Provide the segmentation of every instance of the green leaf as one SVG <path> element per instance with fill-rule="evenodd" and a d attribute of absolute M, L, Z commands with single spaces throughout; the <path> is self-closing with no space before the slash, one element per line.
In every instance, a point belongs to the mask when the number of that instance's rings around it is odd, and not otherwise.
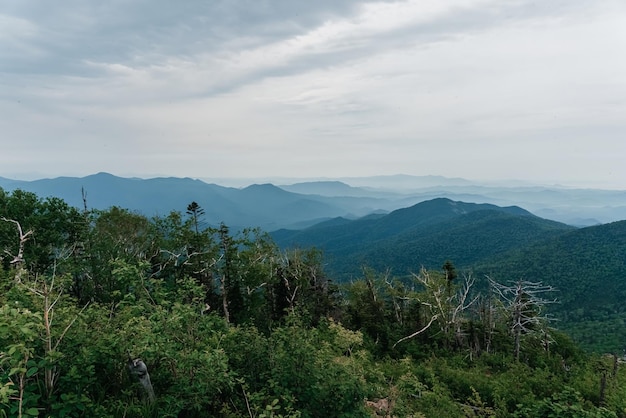
<path fill-rule="evenodd" d="M 39 414 L 39 412 L 37 408 L 30 408 L 25 411 L 26 416 L 27 415 L 34 416 L 38 416 Z"/>
<path fill-rule="evenodd" d="M 11 376 L 15 375 L 19 373 L 22 373 L 27 369 L 19 367 L 15 367 L 9 370 L 9 376 Z"/>
<path fill-rule="evenodd" d="M 36 367 L 33 367 L 29 368 L 26 374 L 26 377 L 30 377 L 37 373 L 39 369 Z"/>

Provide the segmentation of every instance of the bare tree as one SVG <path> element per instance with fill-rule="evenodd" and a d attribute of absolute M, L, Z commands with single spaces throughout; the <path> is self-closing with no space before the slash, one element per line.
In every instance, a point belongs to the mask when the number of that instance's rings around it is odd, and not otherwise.
<path fill-rule="evenodd" d="M 27 289 L 34 294 L 42 298 L 43 304 L 43 324 L 46 335 L 42 338 L 44 342 L 44 352 L 49 355 L 57 351 L 59 346 L 67 333 L 81 314 L 88 306 L 89 302 L 66 324 L 61 333 L 56 339 L 53 336 L 53 323 L 56 303 L 60 300 L 63 293 L 63 288 L 55 290 L 56 268 L 56 264 L 50 281 L 43 279 L 34 281 L 27 286 Z M 49 397 L 53 394 L 60 372 L 55 365 L 51 365 L 44 370 L 44 382 L 47 393 Z"/>
<path fill-rule="evenodd" d="M 222 264 L 221 272 L 219 272 L 219 279 L 223 311 L 226 322 L 231 323 L 229 292 L 229 288 L 232 279 L 231 274 L 231 250 L 232 240 L 230 236 L 228 227 L 222 223 L 218 232 L 219 232 L 221 253 L 218 261 L 223 259 Z"/>
<path fill-rule="evenodd" d="M 425 331 L 431 326 L 434 321 L 438 319 L 438 315 L 433 315 L 427 324 L 419 330 L 409 335 L 402 338 L 396 342 L 393 346 L 394 349 L 399 343 L 400 343 L 409 339 L 413 338 L 418 335 Z"/>
<path fill-rule="evenodd" d="M 420 304 L 428 308 L 430 320 L 423 328 L 412 334 L 399 340 L 394 346 L 401 342 L 420 334 L 430 327 L 436 321 L 439 325 L 446 339 L 446 345 L 453 337 L 458 345 L 461 344 L 463 335 L 462 326 L 464 320 L 463 313 L 478 300 L 478 296 L 470 297 L 470 292 L 475 280 L 472 276 L 465 276 L 463 284 L 456 292 L 452 292 L 449 281 L 449 277 L 440 278 L 432 275 L 423 268 L 418 275 L 414 274 L 415 280 L 425 289 L 417 299 Z"/>
<path fill-rule="evenodd" d="M 23 271 L 24 258 L 24 254 L 25 244 L 33 233 L 33 230 L 29 230 L 24 233 L 21 224 L 15 220 L 2 217 L 1 219 L 7 222 L 14 223 L 17 228 L 19 236 L 19 244 L 18 251 L 17 255 L 13 255 L 7 250 L 4 252 L 14 258 L 10 262 L 16 269 L 16 274 L 15 278 L 17 282 L 20 282 Z"/>
<path fill-rule="evenodd" d="M 556 299 L 549 300 L 543 297 L 544 294 L 556 291 L 555 287 L 545 285 L 541 282 L 533 282 L 520 279 L 508 285 L 502 284 L 497 282 L 490 277 L 487 277 L 493 290 L 503 303 L 503 307 L 509 316 L 509 329 L 514 338 L 514 354 L 516 361 L 519 361 L 522 336 L 528 334 L 535 332 L 543 333 L 547 335 L 545 324 L 551 320 L 547 315 L 543 314 L 543 310 L 545 306 L 552 303 L 556 303 Z"/>
<path fill-rule="evenodd" d="M 20 222 L 2 217 L 3 221 L 14 223 L 17 227 L 20 239 L 18 253 L 11 262 L 17 269 L 16 280 L 19 286 L 23 286 L 33 294 L 41 298 L 43 302 L 42 311 L 42 323 L 45 333 L 43 337 L 45 355 L 49 356 L 56 352 L 67 333 L 81 314 L 88 307 L 88 303 L 72 318 L 67 323 L 58 337 L 54 337 L 53 326 L 55 314 L 55 307 L 63 295 L 63 288 L 55 289 L 57 260 L 69 257 L 73 250 L 59 250 L 56 255 L 50 280 L 36 276 L 31 280 L 23 266 L 24 262 L 24 246 L 29 237 L 34 234 L 32 229 L 24 233 Z M 52 396 L 61 371 L 53 364 L 44 368 L 44 384 L 48 397 Z M 20 381 L 20 393 L 23 393 L 24 375 Z M 26 278 L 22 284 L 22 277 L 25 273 Z M 27 354 L 24 362 L 29 360 Z"/>
<path fill-rule="evenodd" d="M 400 326 L 404 325 L 409 308 L 417 300 L 414 296 L 414 287 L 405 286 L 401 281 L 390 279 L 391 271 L 387 270 L 384 275 L 383 278 L 387 293 L 388 294 L 393 307 L 395 319 Z M 368 288 L 372 287 L 370 278 L 368 278 Z"/>

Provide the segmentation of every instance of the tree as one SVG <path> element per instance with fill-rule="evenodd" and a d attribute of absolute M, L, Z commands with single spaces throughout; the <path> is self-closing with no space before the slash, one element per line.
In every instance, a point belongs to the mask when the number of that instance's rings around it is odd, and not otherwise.
<path fill-rule="evenodd" d="M 458 277 L 455 266 L 453 264 L 450 260 L 446 260 L 442 267 L 446 280 L 446 286 L 448 299 L 452 296 L 452 281 Z"/>
<path fill-rule="evenodd" d="M 237 323 L 248 323 L 255 324 L 258 328 L 267 331 L 272 327 L 272 305 L 270 295 L 272 287 L 277 278 L 275 274 L 279 250 L 268 235 L 258 228 L 241 230 L 238 240 L 238 252 L 237 257 L 240 282 L 240 289 L 243 300 L 243 309 L 237 316 Z"/>
<path fill-rule="evenodd" d="M 15 220 L 2 217 L 0 219 L 6 222 L 15 223 L 18 232 L 19 244 L 18 251 L 16 255 L 11 254 L 8 250 L 5 250 L 5 253 L 9 255 L 12 259 L 9 264 L 15 268 L 16 272 L 15 278 L 17 283 L 21 283 L 21 276 L 24 271 L 23 267 L 24 261 L 24 250 L 26 242 L 32 234 L 34 232 L 31 230 L 24 232 L 19 222 Z"/>
<path fill-rule="evenodd" d="M 276 278 L 273 283 L 272 296 L 274 316 L 280 319 L 288 311 L 293 313 L 299 311 L 306 314 L 311 325 L 317 324 L 321 318 L 331 315 L 336 306 L 337 289 L 324 273 L 320 250 L 312 249 L 305 250 L 297 249 L 285 251 L 280 255 L 276 269 Z"/>
<path fill-rule="evenodd" d="M 200 219 L 205 213 L 204 209 L 196 202 L 192 201 L 187 207 L 186 213 L 191 216 L 193 225 L 195 230 L 196 234 L 199 234 L 200 227 L 201 221 Z"/>
<path fill-rule="evenodd" d="M 452 293 L 450 275 L 443 276 L 432 274 L 422 268 L 419 274 L 413 274 L 414 279 L 423 287 L 423 291 L 417 295 L 418 302 L 427 309 L 429 318 L 428 323 L 416 332 L 397 341 L 394 347 L 401 342 L 414 337 L 425 331 L 435 322 L 439 325 L 444 337 L 444 344 L 447 348 L 453 340 L 457 347 L 461 346 L 463 335 L 462 325 L 465 320 L 463 313 L 477 301 L 479 296 L 470 297 L 470 292 L 475 280 L 472 276 L 465 277 L 463 284 L 456 292 Z"/>
<path fill-rule="evenodd" d="M 83 300 L 92 298 L 96 301 L 105 302 L 117 301 L 125 295 L 133 285 L 131 277 L 117 277 L 113 273 L 116 261 L 137 266 L 147 264 L 159 251 L 155 228 L 147 217 L 118 207 L 113 207 L 105 211 L 93 211 L 88 238 L 89 253 L 85 256 L 80 286 Z"/>
<path fill-rule="evenodd" d="M 0 307 L 0 365 L 0 417 L 4 411 L 3 404 L 16 416 L 20 417 L 27 416 L 38 416 L 37 402 L 38 396 L 35 389 L 36 385 L 30 383 L 38 372 L 37 362 L 33 359 L 38 343 L 41 327 L 41 315 L 24 308 L 16 308 L 6 304 Z"/>
<path fill-rule="evenodd" d="M 85 223 L 80 213 L 61 199 L 53 198 L 39 199 L 34 193 L 16 190 L 11 194 L 0 193 L 0 217 L 4 219 L 0 224 L 0 248 L 5 254 L 10 253 L 13 257 L 3 257 L 2 264 L 7 268 L 21 260 L 27 263 L 20 262 L 24 268 L 35 274 L 49 273 L 59 253 L 73 253 L 77 251 L 84 232 Z M 36 240 L 27 240 L 30 234 L 36 234 Z M 18 240 L 15 239 L 16 225 L 19 232 Z"/>
<path fill-rule="evenodd" d="M 229 228 L 222 222 L 219 229 L 220 254 L 216 264 L 218 268 L 217 272 L 222 300 L 222 307 L 225 318 L 227 322 L 231 322 L 231 309 L 233 308 L 237 310 L 241 309 L 242 304 L 238 278 L 237 277 L 237 272 L 235 263 L 237 254 L 237 248 L 235 243 L 229 232 Z"/>
<path fill-rule="evenodd" d="M 360 330 L 370 338 L 378 354 L 384 354 L 390 349 L 390 342 L 395 338 L 395 334 L 405 335 L 405 324 L 413 324 L 410 315 L 412 309 L 416 303 L 415 294 L 400 281 L 390 278 L 390 273 L 376 274 L 373 270 L 365 268 L 363 272 L 364 276 L 358 280 L 352 282 L 345 287 L 346 291 L 346 320 L 350 323 L 352 328 Z"/>
<path fill-rule="evenodd" d="M 19 232 L 19 250 L 14 267 L 17 279 L 11 289 L 9 298 L 13 299 L 12 308 L 6 303 L 0 314 L 0 329 L 3 336 L 0 340 L 0 347 L 8 347 L 8 352 L 0 351 L 0 363 L 13 363 L 5 377 L 0 364 L 0 378 L 8 380 L 9 386 L 18 387 L 17 391 L 12 391 L 11 399 L 18 401 L 17 412 L 19 416 L 38 415 L 37 408 L 26 408 L 25 403 L 28 399 L 35 400 L 41 398 L 49 411 L 57 393 L 58 383 L 61 372 L 59 361 L 63 356 L 61 343 L 87 305 L 77 312 L 72 300 L 68 300 L 63 283 L 70 283 L 69 277 L 56 277 L 56 263 L 65 260 L 55 257 L 51 276 L 30 272 L 22 266 L 30 264 L 24 258 L 24 243 L 30 235 L 36 241 L 37 235 L 31 230 L 24 234 L 18 221 L 10 221 L 16 225 Z M 25 321 L 18 327 L 19 333 L 9 332 L 10 328 L 5 320 L 17 314 Z M 38 339 L 31 338 L 30 334 L 35 329 Z M 16 308 L 21 305 L 28 308 Z"/>
<path fill-rule="evenodd" d="M 546 338 L 547 344 L 549 347 L 549 334 L 547 331 L 547 324 L 550 320 L 549 316 L 543 314 L 543 310 L 547 304 L 556 303 L 556 299 L 550 300 L 544 298 L 543 294 L 556 291 L 552 286 L 543 285 L 542 282 L 532 282 L 520 279 L 508 285 L 501 284 L 488 277 L 491 287 L 503 303 L 503 307 L 509 316 L 509 329 L 514 338 L 514 356 L 516 361 L 519 361 L 522 336 L 533 333 L 542 333 Z"/>
<path fill-rule="evenodd" d="M 179 280 L 185 280 L 191 278 L 204 288 L 204 303 L 213 308 L 219 304 L 218 297 L 215 287 L 214 276 L 220 256 L 220 248 L 219 241 L 215 236 L 217 232 L 214 228 L 206 228 L 196 232 L 193 223 L 193 219 L 184 219 L 180 212 L 174 211 L 164 217 L 156 217 L 152 221 L 155 232 L 156 245 L 157 250 L 151 260 L 151 273 L 153 277 L 163 280 L 168 287 L 175 288 Z"/>

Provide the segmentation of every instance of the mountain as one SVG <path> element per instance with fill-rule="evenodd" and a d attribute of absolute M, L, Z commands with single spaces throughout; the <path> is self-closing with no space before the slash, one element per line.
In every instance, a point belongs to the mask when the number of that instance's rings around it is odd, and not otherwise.
<path fill-rule="evenodd" d="M 609 308 L 626 312 L 626 308 L 623 304 L 626 287 L 626 220 L 607 224 L 577 229 L 561 235 L 525 246 L 502 257 L 495 257 L 487 263 L 476 266 L 477 271 L 486 273 L 497 270 L 505 271 L 506 275 L 514 278 L 523 277 L 528 279 L 539 278 L 559 288 L 570 289 L 566 297 L 560 299 L 561 307 L 565 310 L 574 312 L 583 302 L 587 309 Z M 597 277 L 599 280 L 589 281 L 589 277 Z"/>
<path fill-rule="evenodd" d="M 112 206 L 118 206 L 141 213 L 147 216 L 164 215 L 172 211 L 185 211 L 188 204 L 195 200 L 205 211 L 206 221 L 213 226 L 223 222 L 232 228 L 259 227 L 268 230 L 284 227 L 304 227 L 328 218 L 348 215 L 345 209 L 332 204 L 289 192 L 269 184 L 254 185 L 241 189 L 220 186 L 188 178 L 156 178 L 152 179 L 122 178 L 106 173 L 100 173 L 82 178 L 64 177 L 31 181 L 20 181 L 0 179 L 0 187 L 9 190 L 20 189 L 33 192 L 42 197 L 60 197 L 73 206 L 83 208 L 83 190 L 87 206 L 94 209 L 106 209 Z"/>
<path fill-rule="evenodd" d="M 227 187 L 190 178 L 156 178 L 146 179 L 117 177 L 105 172 L 81 178 L 63 177 L 30 181 L 23 181 L 0 178 L 0 187 L 10 191 L 18 188 L 36 193 L 41 196 L 57 196 L 78 207 L 83 207 L 82 190 L 87 192 L 87 206 L 101 210 L 113 206 L 125 207 L 149 216 L 168 213 L 173 210 L 183 211 L 191 201 L 196 201 L 206 210 L 206 222 L 215 225 L 224 222 L 233 228 L 258 227 L 268 230 L 284 228 L 304 228 L 335 217 L 355 219 L 374 214 L 386 213 L 437 198 L 447 198 L 454 201 L 488 203 L 502 207 L 520 206 L 538 216 L 577 226 L 586 226 L 626 219 L 626 191 L 580 189 L 512 184 L 488 184 L 438 176 L 418 176 L 396 175 L 299 182 L 278 186 L 268 183 L 247 185 L 240 187 Z"/>
<path fill-rule="evenodd" d="M 243 188 L 226 187 L 188 178 L 120 178 L 104 172 L 81 178 L 64 177 L 31 181 L 23 181 L 0 178 L 0 187 L 9 191 L 19 188 L 39 195 L 59 197 L 76 207 L 83 208 L 83 195 L 89 208 L 106 209 L 114 205 L 142 213 L 147 216 L 164 215 L 173 210 L 184 212 L 188 204 L 195 200 L 205 211 L 205 221 L 214 226 L 223 222 L 233 229 L 258 226 L 270 232 L 280 246 L 318 247 L 324 251 L 327 271 L 332 279 L 345 280 L 362 275 L 361 268 L 367 266 L 381 272 L 391 268 L 395 276 L 404 276 L 421 268 L 440 269 L 445 260 L 450 260 L 462 271 L 471 271 L 481 281 L 487 273 L 502 282 L 522 278 L 552 285 L 559 289 L 559 303 L 551 306 L 551 311 L 559 320 L 558 327 L 566 330 L 587 348 L 604 351 L 621 350 L 626 340 L 626 310 L 622 302 L 626 297 L 626 191 L 589 190 L 527 186 L 505 187 L 476 184 L 459 179 L 399 177 L 374 179 L 372 188 L 356 179 L 299 183 L 279 187 L 272 184 L 253 184 Z M 554 219 L 566 218 L 578 225 L 604 223 L 580 228 L 545 218 Z M 386 181 L 399 180 L 401 186 L 393 190 Z"/>
<path fill-rule="evenodd" d="M 626 219 L 626 190 L 579 189 L 553 186 L 484 184 L 474 183 L 461 179 L 452 179 L 436 176 L 380 176 L 371 178 L 345 178 L 341 183 L 323 181 L 319 182 L 299 183 L 289 186 L 280 186 L 288 190 L 306 194 L 314 194 L 327 197 L 336 197 L 342 189 L 345 197 L 379 199 L 373 204 L 382 209 L 390 211 L 439 197 L 445 197 L 452 200 L 487 203 L 503 206 L 518 205 L 541 217 L 577 226 L 589 226 Z"/>
<path fill-rule="evenodd" d="M 315 182 L 304 182 L 287 185 L 280 185 L 281 188 L 288 191 L 301 194 L 308 194 L 324 196 L 332 196 L 336 197 L 345 196 L 364 196 L 368 194 L 366 190 L 361 188 L 353 187 L 345 183 L 338 181 L 317 181 Z"/>
<path fill-rule="evenodd" d="M 623 302 L 626 298 L 626 220 L 580 228 L 540 218 L 518 207 L 502 207 L 486 204 L 471 204 L 438 198 L 383 215 L 355 220 L 339 218 L 321 223 L 300 231 L 281 230 L 271 233 L 280 246 L 314 246 L 323 250 L 328 273 L 332 278 L 341 281 L 362 277 L 362 267 L 369 267 L 378 272 L 390 271 L 394 276 L 401 277 L 422 268 L 440 270 L 444 261 L 451 260 L 459 270 L 476 277 L 478 289 L 487 290 L 487 275 L 502 283 L 512 282 L 520 279 L 539 282 L 556 287 L 557 291 L 553 295 L 559 302 L 549 306 L 549 314 L 557 320 L 554 326 L 567 332 L 587 350 L 603 352 L 622 352 L 626 338 L 626 306 Z"/>
<path fill-rule="evenodd" d="M 351 185 L 370 188 L 377 188 L 398 191 L 412 191 L 420 188 L 435 187 L 466 186 L 474 184 L 473 182 L 462 178 L 452 178 L 441 176 L 429 175 L 421 176 L 417 176 L 401 174 L 386 175 L 363 177 L 350 177 L 340 178 L 339 180 Z"/>
<path fill-rule="evenodd" d="M 460 266 L 466 266 L 528 244 L 575 229 L 571 226 L 537 217 L 519 207 L 501 207 L 493 205 L 459 202 L 444 198 L 438 198 L 406 208 L 397 210 L 385 216 L 369 217 L 352 221 L 344 219 L 326 222 L 299 231 L 287 230 L 273 231 L 272 236 L 281 247 L 304 247 L 315 246 L 324 252 L 330 274 L 344 280 L 359 275 L 361 267 L 368 266 L 380 271 L 393 267 L 395 275 L 403 275 L 417 271 L 421 266 L 438 269 L 446 259 L 450 259 Z"/>

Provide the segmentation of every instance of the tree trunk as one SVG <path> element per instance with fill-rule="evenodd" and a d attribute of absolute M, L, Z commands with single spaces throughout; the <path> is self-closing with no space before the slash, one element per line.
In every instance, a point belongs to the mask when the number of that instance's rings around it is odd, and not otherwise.
<path fill-rule="evenodd" d="M 147 368 L 145 364 L 142 360 L 138 358 L 133 360 L 129 359 L 128 366 L 131 373 L 137 377 L 140 383 L 144 389 L 146 393 L 148 402 L 152 404 L 155 400 L 155 395 L 153 387 L 151 383 L 149 374 Z"/>
<path fill-rule="evenodd" d="M 227 323 L 230 323 L 230 317 L 228 305 L 228 298 L 226 286 L 226 278 L 224 274 L 222 274 L 220 281 L 220 289 L 222 296 L 222 302 L 224 314 L 225 319 Z"/>

